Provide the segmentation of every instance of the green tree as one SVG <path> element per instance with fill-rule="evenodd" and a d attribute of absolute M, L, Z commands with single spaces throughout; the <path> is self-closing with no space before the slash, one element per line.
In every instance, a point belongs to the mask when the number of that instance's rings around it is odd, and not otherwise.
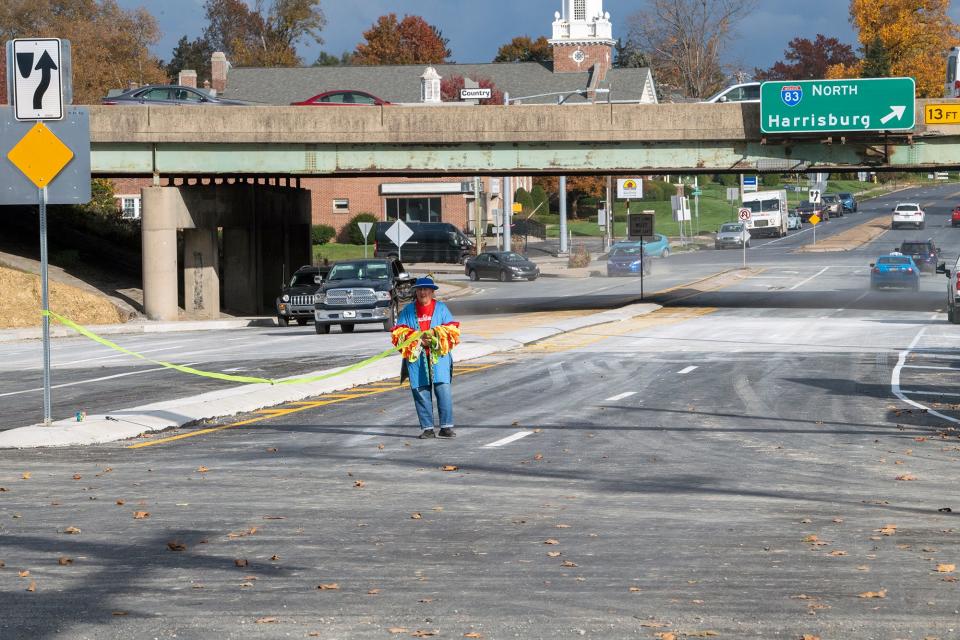
<path fill-rule="evenodd" d="M 515 37 L 508 43 L 500 47 L 493 63 L 516 62 L 545 62 L 553 59 L 553 51 L 547 39 L 543 35 L 533 41 L 528 35 Z"/>
<path fill-rule="evenodd" d="M 541 184 L 537 183 L 533 187 L 531 191 L 531 196 L 534 202 L 534 207 L 537 215 L 548 214 L 550 210 L 549 207 L 549 196 L 544 188 Z"/>
<path fill-rule="evenodd" d="M 307 39 L 322 44 L 321 32 L 327 21 L 320 6 L 320 0 L 272 0 L 269 7 L 265 7 L 263 0 L 257 0 L 252 9 L 242 0 L 208 0 L 204 5 L 208 22 L 204 37 L 217 49 L 225 52 L 230 60 L 237 66 L 297 66 L 302 63 L 296 52 L 296 44 Z"/>
<path fill-rule="evenodd" d="M 520 188 L 516 190 L 514 197 L 514 202 L 521 204 L 523 208 L 523 214 L 526 216 L 532 214 L 535 207 L 536 206 L 533 198 L 530 192 L 523 188 Z"/>
<path fill-rule="evenodd" d="M 614 48 L 614 57 L 613 66 L 616 68 L 644 68 L 650 66 L 650 61 L 635 42 L 629 39 L 625 42 L 620 38 Z"/>
<path fill-rule="evenodd" d="M 321 51 L 317 59 L 312 66 L 316 67 L 329 66 L 346 66 L 352 64 L 352 54 L 349 52 L 342 53 L 340 58 L 325 51 Z"/>
<path fill-rule="evenodd" d="M 890 77 L 892 74 L 892 66 L 890 53 L 881 38 L 878 36 L 871 41 L 863 45 L 862 49 L 863 55 L 860 77 L 867 78 L 875 78 Z"/>
<path fill-rule="evenodd" d="M 198 78 L 198 86 L 205 79 L 211 79 L 211 57 L 215 48 L 203 37 L 199 37 L 190 42 L 184 35 L 179 41 L 173 52 L 172 58 L 165 66 L 166 75 L 173 80 L 178 76 L 179 72 L 185 69 L 196 70 Z"/>

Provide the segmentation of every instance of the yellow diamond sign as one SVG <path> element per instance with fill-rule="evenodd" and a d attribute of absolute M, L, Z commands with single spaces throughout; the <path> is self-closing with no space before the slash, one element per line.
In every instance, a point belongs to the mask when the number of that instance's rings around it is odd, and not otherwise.
<path fill-rule="evenodd" d="M 821 219 L 818 215 L 814 214 L 810 216 L 809 221 L 812 225 L 817 225 L 821 220 Z"/>
<path fill-rule="evenodd" d="M 10 151 L 6 157 L 39 188 L 43 188 L 49 185 L 60 172 L 74 158 L 74 153 L 41 122 L 37 123 Z"/>

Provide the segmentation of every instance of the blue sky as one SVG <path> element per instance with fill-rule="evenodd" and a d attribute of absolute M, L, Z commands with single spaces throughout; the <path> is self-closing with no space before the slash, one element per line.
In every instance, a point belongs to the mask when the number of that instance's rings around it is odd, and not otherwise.
<path fill-rule="evenodd" d="M 456 62 L 490 62 L 499 46 L 517 35 L 549 36 L 554 11 L 561 9 L 561 0 L 372 0 L 324 0 L 322 5 L 329 22 L 323 34 L 325 44 L 303 43 L 298 50 L 307 65 L 315 60 L 321 49 L 336 54 L 353 49 L 362 38 L 362 33 L 381 15 L 389 13 L 422 15 L 430 23 L 437 25 L 449 41 Z M 736 35 L 725 53 L 725 62 L 749 71 L 756 67 L 766 67 L 779 60 L 788 41 L 797 36 L 812 38 L 818 33 L 840 38 L 844 42 L 856 46 L 854 32 L 848 20 L 848 2 L 841 0 L 759 0 L 757 9 L 739 24 Z M 202 0 L 118 0 L 126 9 L 144 6 L 156 16 L 164 36 L 153 52 L 167 61 L 177 41 L 183 34 L 191 38 L 199 36 L 205 25 Z M 610 13 L 616 36 L 623 34 L 627 17 L 646 8 L 646 0 L 605 0 L 604 9 Z M 950 10 L 953 20 L 960 22 L 960 6 L 954 4 Z"/>

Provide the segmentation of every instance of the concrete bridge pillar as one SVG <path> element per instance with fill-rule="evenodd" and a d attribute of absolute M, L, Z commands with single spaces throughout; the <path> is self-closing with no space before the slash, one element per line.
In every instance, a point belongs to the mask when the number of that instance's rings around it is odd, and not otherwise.
<path fill-rule="evenodd" d="M 217 319 L 220 314 L 220 280 L 218 268 L 218 237 L 216 228 L 184 229 L 184 263 L 183 267 L 184 295 L 184 307 L 186 312 L 198 318 L 207 319 Z"/>
<path fill-rule="evenodd" d="M 180 198 L 176 189 L 157 187 L 142 188 L 142 271 L 145 314 L 152 320 L 165 320 L 174 321 L 178 319 L 178 270 L 177 239 L 178 219 L 176 202 Z"/>
<path fill-rule="evenodd" d="M 260 288 L 257 281 L 260 269 L 256 262 L 257 252 L 255 225 L 251 224 L 247 226 L 225 227 L 223 241 L 224 246 L 223 269 L 224 282 L 223 295 L 223 307 L 236 312 L 248 314 L 257 314 L 260 309 L 258 292 Z"/>

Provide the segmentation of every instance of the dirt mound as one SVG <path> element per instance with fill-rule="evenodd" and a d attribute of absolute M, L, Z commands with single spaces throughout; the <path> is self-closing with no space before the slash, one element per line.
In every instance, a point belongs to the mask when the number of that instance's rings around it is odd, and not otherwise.
<path fill-rule="evenodd" d="M 39 312 L 41 305 L 41 286 L 39 276 L 0 266 L 0 329 L 14 328 L 37 327 L 41 325 L 41 316 Z M 65 284 L 50 281 L 50 307 L 52 311 L 65 316 L 82 325 L 95 324 L 115 324 L 125 322 L 126 318 L 110 301 L 103 297 Z"/>

